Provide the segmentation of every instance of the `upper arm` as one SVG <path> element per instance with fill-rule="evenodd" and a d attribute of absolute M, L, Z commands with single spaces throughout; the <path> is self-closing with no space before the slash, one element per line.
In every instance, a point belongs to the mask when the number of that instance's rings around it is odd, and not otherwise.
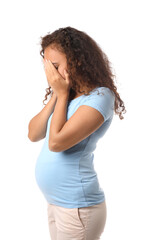
<path fill-rule="evenodd" d="M 54 143 L 53 142 L 53 146 L 50 147 L 51 151 L 60 152 L 60 151 L 64 151 L 70 148 L 89 136 L 91 134 L 95 131 L 102 125 L 104 121 L 104 117 L 103 116 L 100 112 L 93 108 L 89 106 L 81 105 L 77 110 L 64 125 L 60 132 L 58 133 Z"/>

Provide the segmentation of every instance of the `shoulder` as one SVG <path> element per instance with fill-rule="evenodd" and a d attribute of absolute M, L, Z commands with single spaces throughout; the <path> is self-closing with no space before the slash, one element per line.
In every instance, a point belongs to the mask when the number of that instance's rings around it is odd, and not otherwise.
<path fill-rule="evenodd" d="M 85 96 L 80 103 L 80 106 L 85 105 L 90 106 L 94 108 L 98 111 L 103 115 L 105 121 L 111 116 L 112 116 L 114 109 L 114 105 L 115 97 L 113 91 L 106 87 L 98 87 L 100 88 L 96 88 L 90 92 L 90 95 Z"/>
<path fill-rule="evenodd" d="M 110 88 L 106 87 L 100 87 L 96 88 L 91 91 L 89 96 L 98 96 L 96 95 L 105 96 L 109 96 L 113 98 L 114 97 L 114 93 L 113 92 Z"/>

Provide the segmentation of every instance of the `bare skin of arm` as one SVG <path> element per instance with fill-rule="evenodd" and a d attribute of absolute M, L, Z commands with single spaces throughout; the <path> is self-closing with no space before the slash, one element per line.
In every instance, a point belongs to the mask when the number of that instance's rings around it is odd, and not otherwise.
<path fill-rule="evenodd" d="M 57 99 L 57 97 L 55 93 L 53 93 L 52 96 L 49 101 L 43 109 L 35 116 L 30 120 L 28 127 L 28 137 L 32 142 L 36 142 L 44 138 L 45 138 L 46 134 L 47 123 L 50 116 L 54 110 Z"/>
<path fill-rule="evenodd" d="M 99 128 L 103 123 L 104 122 L 104 118 L 102 114 L 97 110 L 89 106 L 81 105 L 76 111 L 69 119 L 68 122 L 66 118 L 66 113 L 67 101 L 68 97 L 64 95 L 63 95 L 59 97 L 58 97 L 54 111 L 51 121 L 50 126 L 49 138 L 48 147 L 51 151 L 55 152 L 59 152 L 64 151 L 72 147 L 81 141 L 86 138 Z"/>

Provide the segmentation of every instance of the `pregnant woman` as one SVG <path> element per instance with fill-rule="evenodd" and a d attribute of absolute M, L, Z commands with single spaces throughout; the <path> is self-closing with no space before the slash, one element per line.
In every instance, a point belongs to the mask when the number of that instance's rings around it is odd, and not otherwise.
<path fill-rule="evenodd" d="M 123 119 L 122 113 L 126 112 L 124 104 L 120 97 L 114 82 L 109 60 L 105 54 L 94 40 L 84 32 L 71 27 L 60 28 L 52 33 L 42 37 L 40 53 L 43 59 L 44 69 L 49 87 L 43 103 L 47 98 L 50 93 L 50 99 L 43 109 L 37 115 L 33 117 L 29 123 L 29 129 L 28 136 L 31 141 L 35 142 L 45 138 L 45 140 L 36 163 L 35 174 L 37 183 L 47 202 L 48 219 L 48 223 L 50 234 L 52 240 L 99 240 L 104 230 L 107 215 L 105 195 L 103 190 L 100 186 L 97 174 L 94 168 L 94 152 L 98 141 L 107 131 L 112 121 L 114 113 L 119 114 L 119 118 Z"/>

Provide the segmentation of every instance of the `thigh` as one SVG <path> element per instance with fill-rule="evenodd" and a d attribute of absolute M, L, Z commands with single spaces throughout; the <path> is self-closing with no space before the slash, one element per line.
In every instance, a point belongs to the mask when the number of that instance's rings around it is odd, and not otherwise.
<path fill-rule="evenodd" d="M 106 222 L 107 214 L 106 202 L 105 201 L 101 203 L 93 206 L 88 207 L 89 209 L 88 215 L 88 219 L 86 227 L 85 238 L 87 240 L 100 240 L 100 238 L 104 230 Z"/>
<path fill-rule="evenodd" d="M 65 208 L 58 206 L 56 206 L 55 209 L 56 224 L 57 230 L 57 240 L 84 240 L 85 228 L 85 219 L 87 219 L 87 214 L 85 211 L 82 215 L 82 218 L 80 218 L 79 209 L 77 208 Z"/>
<path fill-rule="evenodd" d="M 99 204 L 88 207 L 78 208 L 65 208 L 58 206 L 49 204 L 48 207 L 48 217 L 49 227 L 51 238 L 51 240 L 99 240 L 102 233 L 103 232 L 106 220 L 106 206 L 105 202 Z"/>
<path fill-rule="evenodd" d="M 57 240 L 57 231 L 55 219 L 53 205 L 49 204 L 48 205 L 47 211 L 48 215 L 48 223 L 49 231 L 51 239 L 52 240 Z"/>
<path fill-rule="evenodd" d="M 49 229 L 51 237 L 51 240 L 84 240 L 85 228 L 87 220 L 87 211 L 81 211 L 81 218 L 80 215 L 80 208 L 66 208 L 54 205 L 48 204 L 48 217 Z M 85 210 L 87 210 L 86 207 Z"/>

